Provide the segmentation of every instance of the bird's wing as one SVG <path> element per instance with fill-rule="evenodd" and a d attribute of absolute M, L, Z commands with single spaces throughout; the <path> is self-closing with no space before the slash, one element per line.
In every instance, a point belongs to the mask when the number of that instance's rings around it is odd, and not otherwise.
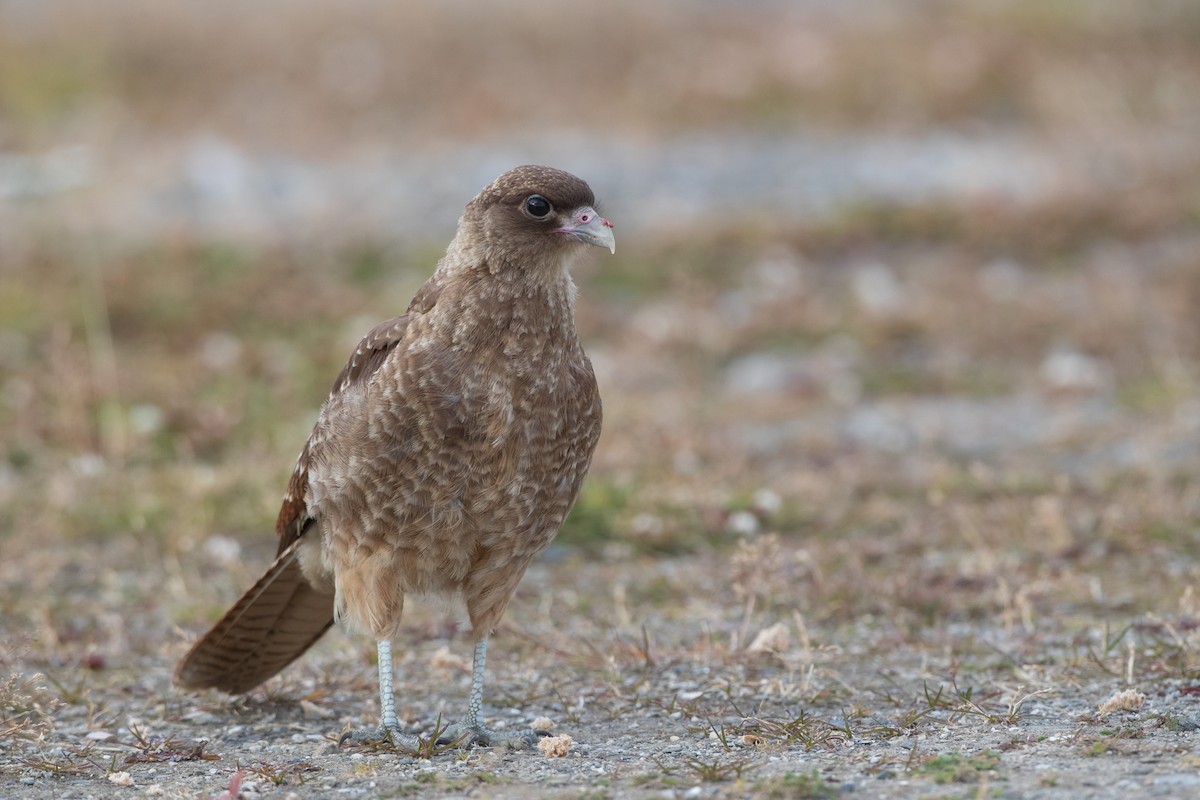
<path fill-rule="evenodd" d="M 378 325 L 363 338 L 334 382 L 330 396 L 336 396 L 353 385 L 365 383 L 379 368 L 393 351 L 402 343 L 410 315 L 406 314 L 386 321 Z M 316 430 L 302 450 L 291 479 L 276 524 L 276 531 L 279 537 L 277 554 L 281 554 L 299 539 L 309 521 L 305 500 L 308 483 L 308 471 L 311 450 Z"/>
<path fill-rule="evenodd" d="M 305 652 L 334 622 L 334 597 L 327 588 L 311 585 L 301 569 L 299 554 L 301 537 L 314 526 L 308 517 L 305 502 L 310 451 L 316 431 L 303 450 L 292 477 L 276 525 L 280 541 L 276 560 L 262 577 L 187 654 L 176 669 L 175 684 L 188 688 L 216 688 L 233 693 L 244 693 L 270 677 Z M 353 385 L 367 381 L 403 340 L 408 320 L 407 314 L 381 323 L 364 337 L 334 383 L 330 396 L 335 396 Z"/>

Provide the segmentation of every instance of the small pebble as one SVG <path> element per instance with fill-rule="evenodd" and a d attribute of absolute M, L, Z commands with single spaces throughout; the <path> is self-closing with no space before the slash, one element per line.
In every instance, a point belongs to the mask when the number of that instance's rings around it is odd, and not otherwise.
<path fill-rule="evenodd" d="M 107 776 L 109 781 L 114 784 L 122 786 L 133 786 L 133 780 L 129 772 L 119 771 L 111 773 Z"/>

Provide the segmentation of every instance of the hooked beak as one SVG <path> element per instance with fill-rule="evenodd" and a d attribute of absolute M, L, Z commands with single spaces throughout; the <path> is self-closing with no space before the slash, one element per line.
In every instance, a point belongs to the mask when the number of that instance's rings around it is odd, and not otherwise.
<path fill-rule="evenodd" d="M 557 230 L 583 243 L 607 248 L 615 255 L 615 238 L 612 230 L 615 226 L 606 219 L 601 216 L 590 206 L 582 206 L 572 212 L 570 222 Z"/>

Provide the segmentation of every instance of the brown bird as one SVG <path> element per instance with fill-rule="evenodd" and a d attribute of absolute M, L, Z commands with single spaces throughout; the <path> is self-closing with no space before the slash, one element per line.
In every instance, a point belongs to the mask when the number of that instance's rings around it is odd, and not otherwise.
<path fill-rule="evenodd" d="M 187 654 L 174 673 L 175 684 L 187 688 L 217 688 L 234 694 L 249 691 L 296 659 L 336 621 L 377 640 L 381 717 L 379 729 L 347 734 L 353 743 L 384 739 L 414 747 L 416 739 L 401 733 L 395 709 L 391 650 L 407 595 L 444 595 L 463 599 L 475 641 L 472 686 L 465 718 L 446 735 L 480 744 L 529 745 L 534 732 L 504 735 L 489 730 L 480 721 L 487 643 L 530 562 L 555 538 L 581 487 L 601 430 L 601 404 L 592 367 L 578 340 L 574 320 L 575 288 L 568 269 L 588 244 L 616 250 L 611 223 L 597 213 L 592 191 L 584 181 L 551 167 L 523 166 L 503 174 L 467 205 L 449 249 L 403 315 L 379 324 L 364 337 L 337 378 L 297 463 L 277 521 L 278 555 L 266 573 Z"/>

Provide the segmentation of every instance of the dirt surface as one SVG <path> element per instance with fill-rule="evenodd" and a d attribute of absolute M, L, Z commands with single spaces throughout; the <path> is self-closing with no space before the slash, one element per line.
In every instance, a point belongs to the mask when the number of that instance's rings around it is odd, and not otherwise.
<path fill-rule="evenodd" d="M 1096 798 L 1200 796 L 1200 147 L 1200 15 L 1192 2 L 1121 2 L 604 3 L 549 18 L 543 4 L 266 3 L 144 8 L 137 3 L 0 3 L 0 797 Z M 617 226 L 618 252 L 580 270 L 579 324 L 605 396 L 605 432 L 585 489 L 560 538 L 526 577 L 490 650 L 484 718 L 508 729 L 549 721 L 561 753 L 336 748 L 342 730 L 376 723 L 374 644 L 334 631 L 285 673 L 243 698 L 179 692 L 169 684 L 173 663 L 270 561 L 276 504 L 329 383 L 364 330 L 402 309 L 444 248 L 464 201 L 502 170 L 529 160 L 553 163 L 588 178 Z M 413 602 L 396 655 L 400 721 L 425 738 L 465 710 L 470 650 L 455 612 Z"/>

